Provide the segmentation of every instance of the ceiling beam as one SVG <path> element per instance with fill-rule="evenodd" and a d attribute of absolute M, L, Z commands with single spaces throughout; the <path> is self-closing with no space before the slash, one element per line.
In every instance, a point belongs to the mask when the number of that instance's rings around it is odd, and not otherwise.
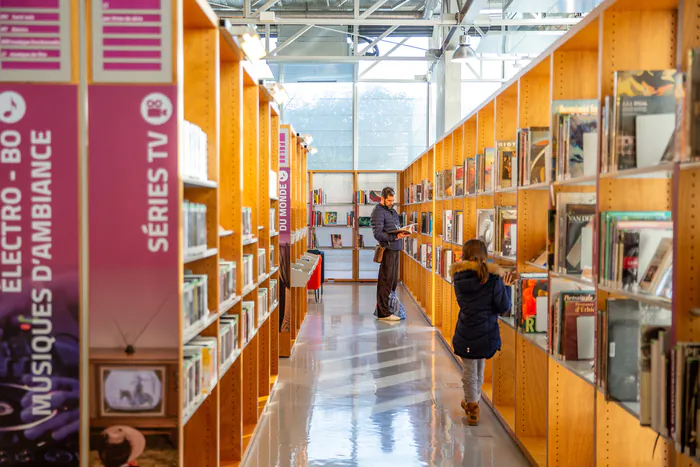
<path fill-rule="evenodd" d="M 267 57 L 268 61 L 270 59 L 279 52 L 295 41 L 300 37 L 311 29 L 314 25 L 307 25 L 307 26 L 298 31 L 281 44 L 278 44 L 277 48 L 270 52 L 270 57 Z"/>
<path fill-rule="evenodd" d="M 385 4 L 388 0 L 378 0 L 378 1 L 374 3 L 371 7 L 366 10 L 360 15 L 360 19 L 365 19 L 367 18 L 378 9 Z"/>
<path fill-rule="evenodd" d="M 380 14 L 374 15 L 370 18 L 362 19 L 358 18 L 335 16 L 283 16 L 277 15 L 274 21 L 262 21 L 257 18 L 246 18 L 229 14 L 226 10 L 215 9 L 220 12 L 220 17 L 227 19 L 234 25 L 238 24 L 305 25 L 311 24 L 326 26 L 349 26 L 354 25 L 365 26 L 434 27 L 439 26 L 452 27 L 453 32 L 458 24 L 456 19 L 448 16 L 444 19 L 430 20 L 400 18 L 393 18 Z M 469 24 L 464 23 L 465 27 L 472 25 L 481 27 L 496 26 L 573 26 L 579 22 L 581 18 L 543 18 L 541 19 L 475 19 Z"/>
<path fill-rule="evenodd" d="M 406 42 L 408 41 L 409 37 L 406 37 L 391 49 L 383 56 L 377 58 L 386 60 L 389 56 Z M 379 63 L 383 60 L 376 60 L 359 75 L 359 78 L 361 78 Z"/>
<path fill-rule="evenodd" d="M 379 36 L 376 38 L 368 45 L 361 51 L 360 50 L 359 55 L 363 55 L 369 50 L 381 41 L 392 33 L 397 29 L 398 29 L 398 26 L 391 26 L 390 28 L 385 31 Z"/>
<path fill-rule="evenodd" d="M 386 55 L 377 57 L 373 56 L 296 56 L 292 55 L 276 56 L 271 56 L 264 58 L 269 62 L 287 62 L 292 63 L 305 62 L 328 63 L 352 63 L 360 61 L 367 61 L 371 62 L 378 61 L 432 61 L 436 58 L 430 57 L 406 57 L 399 56 L 395 57 Z"/>
<path fill-rule="evenodd" d="M 275 21 L 268 22 L 264 22 L 256 18 L 245 18 L 238 16 L 227 15 L 225 11 L 222 11 L 219 17 L 227 19 L 233 24 L 251 24 L 296 25 L 307 25 L 311 23 L 315 25 L 328 26 L 350 26 L 354 25 L 363 26 L 396 26 L 423 27 L 446 26 L 453 26 L 457 23 L 455 19 L 437 20 L 403 19 L 382 18 L 377 15 L 371 18 L 364 19 L 348 17 L 336 17 L 332 16 L 322 17 L 286 17 L 277 15 Z"/>

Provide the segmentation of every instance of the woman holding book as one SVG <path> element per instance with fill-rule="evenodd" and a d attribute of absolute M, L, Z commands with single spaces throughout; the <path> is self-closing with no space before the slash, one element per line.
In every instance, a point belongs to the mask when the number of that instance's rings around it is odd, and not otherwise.
<path fill-rule="evenodd" d="M 466 414 L 468 425 L 479 425 L 479 404 L 484 376 L 485 360 L 492 358 L 501 347 L 501 340 L 498 319 L 498 315 L 506 313 L 511 309 L 511 290 L 509 286 L 514 282 L 512 273 L 507 274 L 496 264 L 486 262 L 488 255 L 487 248 L 484 242 L 478 239 L 471 239 L 463 245 L 462 256 L 463 260 L 452 265 L 450 271 L 458 304 L 460 309 L 453 340 L 454 353 L 462 358 L 464 399 L 461 405 Z"/>

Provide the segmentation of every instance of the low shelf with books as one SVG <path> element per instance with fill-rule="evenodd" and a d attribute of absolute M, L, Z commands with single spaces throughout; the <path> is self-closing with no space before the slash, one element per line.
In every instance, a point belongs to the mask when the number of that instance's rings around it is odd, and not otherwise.
<path fill-rule="evenodd" d="M 374 208 L 381 200 L 381 192 L 384 187 L 393 187 L 396 193 L 394 209 L 401 211 L 400 201 L 402 192 L 398 187 L 397 171 L 327 170 L 308 171 L 310 187 L 308 209 L 309 225 L 311 229 L 310 248 L 326 250 L 325 263 L 325 280 L 330 281 L 365 281 L 376 280 L 379 266 L 373 262 L 373 255 L 371 251 L 377 243 L 373 236 L 370 218 Z"/>
<path fill-rule="evenodd" d="M 693 136 L 697 122 L 692 110 L 700 94 L 688 82 L 682 90 L 676 68 L 689 72 L 688 81 L 697 85 L 700 67 L 689 49 L 700 46 L 700 40 L 694 34 L 700 7 L 691 2 L 607 0 L 403 171 L 402 184 L 434 183 L 436 197 L 416 210 L 432 209 L 436 233 L 419 241 L 433 240 L 440 259 L 427 277 L 408 262 L 401 268 L 404 283 L 448 343 L 458 311 L 442 265 L 446 250 L 460 250 L 449 237 L 445 214 L 461 209 L 464 214 L 463 240 L 480 236 L 494 245 L 489 248 L 492 261 L 517 270 L 516 295 L 536 293 L 534 305 L 516 305 L 513 327 L 501 320 L 502 350 L 493 360 L 484 393 L 534 465 L 568 465 L 573 458 L 585 465 L 695 465 L 695 443 L 682 428 L 697 423 L 694 411 L 685 409 L 691 381 L 697 381 L 700 293 L 696 287 L 698 236 L 694 220 L 700 213 L 696 201 L 700 173 Z M 504 253 L 496 235 L 503 235 L 498 212 L 513 207 L 516 223 L 514 254 Z M 443 193 L 446 179 L 453 188 L 457 177 L 444 171 L 460 164 L 465 178 L 465 196 Z M 495 186 L 482 187 L 481 167 L 491 166 Z M 515 141 L 515 154 L 509 160 L 497 143 Z M 501 183 L 509 162 L 514 184 Z M 646 24 L 653 33 L 640 35 L 638 24 Z M 474 171 L 474 192 L 469 189 L 470 169 Z M 432 179 L 426 169 L 429 163 L 435 165 Z M 655 455 L 651 446 L 660 433 Z M 430 280 L 430 273 L 446 280 Z"/>

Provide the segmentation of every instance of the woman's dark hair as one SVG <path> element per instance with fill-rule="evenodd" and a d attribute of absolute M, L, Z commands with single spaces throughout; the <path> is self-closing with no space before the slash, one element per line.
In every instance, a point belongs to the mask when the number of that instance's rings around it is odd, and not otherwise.
<path fill-rule="evenodd" d="M 103 463 L 105 467 L 120 467 L 127 463 L 131 455 L 132 449 L 131 443 L 126 439 L 120 443 L 115 444 L 109 442 L 109 436 L 105 434 L 101 437 L 100 444 L 98 451 L 101 462 Z"/>
<path fill-rule="evenodd" d="M 390 187 L 386 187 L 382 189 L 381 197 L 385 199 L 390 196 L 394 196 L 395 194 L 394 189 Z"/>
<path fill-rule="evenodd" d="M 472 239 L 463 244 L 462 255 L 463 260 L 472 261 L 478 263 L 478 268 L 477 272 L 479 280 L 483 284 L 487 282 L 489 275 L 488 268 L 486 264 L 486 260 L 488 257 L 488 251 L 485 243 L 479 239 Z"/>

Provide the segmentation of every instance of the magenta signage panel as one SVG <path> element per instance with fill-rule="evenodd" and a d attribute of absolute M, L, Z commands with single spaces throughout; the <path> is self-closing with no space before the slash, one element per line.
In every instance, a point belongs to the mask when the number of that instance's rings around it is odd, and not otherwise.
<path fill-rule="evenodd" d="M 179 207 L 177 95 L 175 86 L 166 85 L 120 86 L 91 85 L 89 89 L 89 144 L 90 330 L 91 348 L 123 348 L 128 344 L 141 348 L 177 348 L 179 344 L 179 266 L 182 261 L 179 254 Z"/>
<path fill-rule="evenodd" d="M 289 168 L 280 167 L 279 180 L 279 220 L 280 242 L 283 243 L 291 243 L 291 204 L 290 200 L 291 192 L 291 177 Z"/>
<path fill-rule="evenodd" d="M 79 219 L 78 91 L 74 85 L 36 85 L 0 84 L 0 373 L 1 465 L 50 465 L 55 458 L 63 465 L 77 466 L 79 423 L 80 306 L 79 271 L 80 262 Z"/>
<path fill-rule="evenodd" d="M 279 153 L 279 220 L 280 242 L 283 243 L 291 244 L 291 173 L 289 156 L 290 152 L 289 144 L 290 140 L 289 130 L 286 128 L 280 128 Z"/>
<path fill-rule="evenodd" d="M 72 0 L 0 0 L 0 81 L 11 82 L 48 82 L 68 82 L 71 78 L 71 12 Z"/>

